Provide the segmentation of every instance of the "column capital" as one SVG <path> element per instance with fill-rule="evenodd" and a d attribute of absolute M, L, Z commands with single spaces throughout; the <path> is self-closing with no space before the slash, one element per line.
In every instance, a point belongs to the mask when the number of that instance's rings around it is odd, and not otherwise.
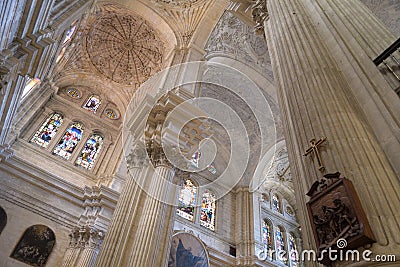
<path fill-rule="evenodd" d="M 69 235 L 70 239 L 69 247 L 72 248 L 90 248 L 97 249 L 100 247 L 104 237 L 104 232 L 92 226 L 87 225 L 83 225 L 81 226 L 77 226 L 72 229 Z"/>
<path fill-rule="evenodd" d="M 268 20 L 269 18 L 269 13 L 267 7 L 267 1 L 269 0 L 253 0 L 252 3 L 251 9 L 252 17 L 253 20 L 256 24 L 254 28 L 255 28 L 255 33 L 260 34 L 264 33 L 264 21 Z"/>
<path fill-rule="evenodd" d="M 140 168 L 144 165 L 146 157 L 146 151 L 142 145 L 137 144 L 133 146 L 130 152 L 126 157 L 126 158 L 128 169 Z"/>

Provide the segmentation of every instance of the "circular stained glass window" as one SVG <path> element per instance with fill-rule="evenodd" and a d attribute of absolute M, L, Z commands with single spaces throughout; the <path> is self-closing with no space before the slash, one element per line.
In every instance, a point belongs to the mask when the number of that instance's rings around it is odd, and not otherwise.
<path fill-rule="evenodd" d="M 105 112 L 106 116 L 110 119 L 114 119 L 112 120 L 118 119 L 118 115 L 115 111 L 111 109 L 107 109 Z"/>
<path fill-rule="evenodd" d="M 286 206 L 286 213 L 290 215 L 290 216 L 294 216 L 294 212 L 292 208 L 290 206 Z"/>
<path fill-rule="evenodd" d="M 81 93 L 78 89 L 74 88 L 68 88 L 66 91 L 68 96 L 72 97 L 70 98 L 74 98 L 76 99 L 81 98 Z"/>

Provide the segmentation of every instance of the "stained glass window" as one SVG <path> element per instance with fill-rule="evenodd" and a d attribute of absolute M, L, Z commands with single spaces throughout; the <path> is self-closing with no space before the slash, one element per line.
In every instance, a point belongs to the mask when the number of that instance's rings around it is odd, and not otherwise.
<path fill-rule="evenodd" d="M 54 149 L 53 153 L 60 156 L 65 159 L 69 160 L 74 150 L 81 139 L 83 130 L 83 125 L 79 123 L 73 123 L 67 130 L 62 138 Z"/>
<path fill-rule="evenodd" d="M 75 32 L 76 28 L 76 22 L 74 22 L 66 33 L 65 37 L 63 41 L 63 45 L 70 41 L 72 38 Z"/>
<path fill-rule="evenodd" d="M 299 255 L 297 249 L 296 241 L 294 235 L 291 233 L 289 233 L 289 244 L 290 260 L 292 264 L 293 267 L 299 266 L 298 265 L 299 259 Z"/>
<path fill-rule="evenodd" d="M 272 259 L 272 257 L 271 256 L 273 247 L 272 246 L 272 227 L 271 223 L 267 220 L 265 220 L 263 221 L 262 230 L 262 241 L 264 245 L 264 249 L 267 250 L 267 259 Z"/>
<path fill-rule="evenodd" d="M 203 193 L 202 200 L 201 211 L 200 218 L 200 222 L 201 226 L 203 226 L 213 231 L 215 230 L 215 223 L 216 203 L 216 199 L 215 195 L 211 192 L 207 190 Z"/>
<path fill-rule="evenodd" d="M 76 161 L 76 164 L 90 170 L 91 169 L 93 168 L 96 159 L 101 149 L 103 142 L 103 138 L 101 135 L 97 134 L 93 134 L 87 141 L 79 156 Z"/>
<path fill-rule="evenodd" d="M 274 194 L 272 198 L 273 209 L 276 211 L 281 212 L 280 206 L 280 202 L 278 197 L 276 197 L 278 196 Z"/>
<path fill-rule="evenodd" d="M 278 226 L 276 230 L 275 237 L 276 243 L 275 241 L 276 246 L 276 250 L 278 253 L 278 260 L 285 262 L 287 261 L 286 255 L 283 253 L 279 253 L 279 251 L 285 251 L 285 247 L 284 234 L 283 228 L 280 226 Z"/>
<path fill-rule="evenodd" d="M 183 184 L 180 190 L 179 197 L 179 202 L 177 212 L 178 215 L 188 220 L 193 221 L 194 215 L 194 209 L 196 201 L 197 192 L 197 188 L 190 179 L 187 179 Z"/>
<path fill-rule="evenodd" d="M 50 142 L 57 132 L 58 129 L 61 125 L 63 121 L 63 116 L 57 113 L 52 113 L 42 125 L 32 138 L 31 142 L 36 144 L 42 147 L 46 148 Z"/>
<path fill-rule="evenodd" d="M 199 160 L 201 156 L 201 153 L 199 149 L 197 150 L 196 150 L 192 156 L 191 164 L 195 167 L 198 168 L 199 164 Z"/>
<path fill-rule="evenodd" d="M 95 113 L 99 107 L 101 103 L 101 101 L 99 97 L 95 95 L 93 95 L 89 97 L 89 98 L 83 106 L 83 108 L 92 112 Z"/>

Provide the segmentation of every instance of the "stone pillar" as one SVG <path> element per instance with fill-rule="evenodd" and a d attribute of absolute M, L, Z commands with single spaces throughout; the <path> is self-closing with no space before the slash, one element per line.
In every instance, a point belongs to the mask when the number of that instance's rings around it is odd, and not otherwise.
<path fill-rule="evenodd" d="M 135 179 L 144 179 L 145 175 L 141 175 L 146 154 L 145 149 L 137 146 L 132 149 L 132 152 L 127 157 L 127 162 L 129 170 L 126 183 L 124 185 L 105 238 L 104 242 L 95 266 L 120 266 L 123 259 L 125 245 L 132 229 L 132 221 L 136 216 L 139 211 L 138 206 L 142 194 L 142 190 Z"/>
<path fill-rule="evenodd" d="M 237 212 L 236 221 L 236 228 L 235 234 L 237 254 L 237 262 L 238 266 L 253 266 L 257 258 L 255 254 L 254 223 L 254 212 L 253 193 L 249 192 L 249 188 L 239 188 L 236 192 L 236 214 Z"/>
<path fill-rule="evenodd" d="M 373 130 L 374 125 L 369 124 L 364 112 L 353 92 L 357 90 L 364 90 L 367 85 L 359 84 L 357 89 L 345 78 L 350 75 L 359 76 L 358 69 L 344 69 L 340 58 L 334 57 L 328 43 L 333 42 L 348 52 L 354 43 L 327 37 L 328 33 L 323 31 L 334 29 L 320 27 L 313 19 L 324 15 L 325 9 L 317 8 L 310 3 L 327 1 L 289 0 L 267 0 L 269 19 L 265 24 L 268 43 L 271 55 L 280 106 L 293 177 L 302 228 L 304 249 L 315 248 L 312 232 L 305 204 L 308 200 L 305 195 L 313 182 L 322 176 L 316 163 L 303 156 L 305 150 L 309 145 L 310 139 L 326 136 L 328 141 L 321 154 L 325 166 L 328 172 L 340 172 L 353 182 L 377 241 L 370 249 L 376 254 L 398 254 L 400 242 L 399 208 L 400 202 L 397 191 L 400 186 L 399 182 Z M 336 11 L 333 16 L 336 21 L 344 20 L 345 14 Z M 363 15 L 356 13 L 363 11 L 359 10 L 351 16 L 352 20 Z M 329 1 L 331 5 L 338 5 L 344 1 Z M 369 76 L 370 80 L 381 80 L 381 77 Z"/>
<path fill-rule="evenodd" d="M 64 256 L 62 267 L 93 267 L 100 247 L 104 236 L 103 232 L 89 225 L 84 225 L 86 226 L 76 227 L 71 231 L 70 236 L 70 243 L 68 248 Z"/>
<path fill-rule="evenodd" d="M 169 199 L 176 194 L 174 190 L 170 190 L 169 183 L 173 182 L 174 172 L 165 156 L 161 150 L 152 151 L 152 160 L 155 167 L 155 171 L 149 183 L 148 190 L 144 196 L 145 197 L 142 214 L 138 224 L 133 244 L 134 244 L 128 266 L 166 266 L 168 260 L 170 241 L 173 229 L 174 207 L 163 201 Z"/>

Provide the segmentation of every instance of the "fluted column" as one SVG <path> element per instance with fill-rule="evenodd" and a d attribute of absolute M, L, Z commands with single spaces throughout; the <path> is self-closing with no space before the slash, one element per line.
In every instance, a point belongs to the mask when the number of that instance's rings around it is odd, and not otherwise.
<path fill-rule="evenodd" d="M 139 179 L 145 179 L 141 175 L 145 158 L 145 150 L 139 146 L 135 146 L 132 150 L 131 154 L 127 156 L 127 162 L 129 171 L 127 176 L 127 180 L 123 188 L 115 210 L 111 222 L 96 263 L 96 266 L 103 266 L 107 267 L 112 266 L 120 266 L 124 254 L 123 251 L 128 238 L 129 238 L 132 231 L 132 221 L 138 211 L 138 204 L 140 201 L 140 197 L 143 192 L 139 185 L 138 186 Z"/>
<path fill-rule="evenodd" d="M 93 267 L 100 247 L 104 236 L 103 232 L 91 226 L 87 225 L 86 226 L 76 227 L 71 231 L 70 236 L 70 243 L 68 248 L 64 255 L 62 267 Z"/>
<path fill-rule="evenodd" d="M 357 69 L 344 68 L 339 62 L 348 60 L 333 55 L 327 44 L 339 41 L 325 31 L 330 29 L 321 27 L 312 19 L 324 15 L 325 10 L 316 8 L 307 0 L 267 0 L 269 19 L 266 23 L 266 34 L 270 51 L 278 93 L 279 101 L 292 170 L 301 224 L 305 249 L 315 248 L 314 242 L 305 204 L 308 200 L 305 195 L 314 181 L 322 176 L 316 163 L 303 156 L 305 150 L 309 145 L 310 139 L 326 136 L 328 140 L 326 147 L 321 152 L 324 164 L 328 172 L 339 171 L 353 182 L 377 241 L 371 249 L 374 253 L 387 254 L 398 254 L 400 242 L 400 213 L 399 182 L 374 132 L 370 123 L 354 94 L 355 90 L 364 90 L 367 85 L 357 84 L 358 89 L 345 78 L 351 76 L 358 77 Z M 337 45 L 350 54 L 349 47 L 355 44 L 342 39 Z M 330 17 L 340 20 L 344 15 L 338 12 Z M 330 5 L 338 5 L 343 1 L 330 1 Z M 371 80 L 382 78 L 370 76 Z M 352 16 L 358 16 L 355 12 Z"/>
<path fill-rule="evenodd" d="M 254 224 L 254 218 L 253 193 L 249 192 L 249 188 L 239 188 L 236 193 L 236 214 L 237 212 L 236 221 L 236 228 L 235 234 L 237 254 L 237 262 L 238 266 L 253 266 L 257 258 L 255 254 Z"/>
<path fill-rule="evenodd" d="M 143 207 L 143 211 L 138 224 L 137 233 L 134 238 L 133 247 L 128 266 L 166 266 L 168 259 L 169 246 L 173 228 L 173 206 L 165 202 L 171 198 L 175 194 L 171 190 L 169 183 L 173 181 L 174 172 L 168 161 L 162 151 L 153 151 L 154 155 L 152 156 L 155 167 L 154 173 L 149 183 L 148 191 L 146 193 Z"/>

